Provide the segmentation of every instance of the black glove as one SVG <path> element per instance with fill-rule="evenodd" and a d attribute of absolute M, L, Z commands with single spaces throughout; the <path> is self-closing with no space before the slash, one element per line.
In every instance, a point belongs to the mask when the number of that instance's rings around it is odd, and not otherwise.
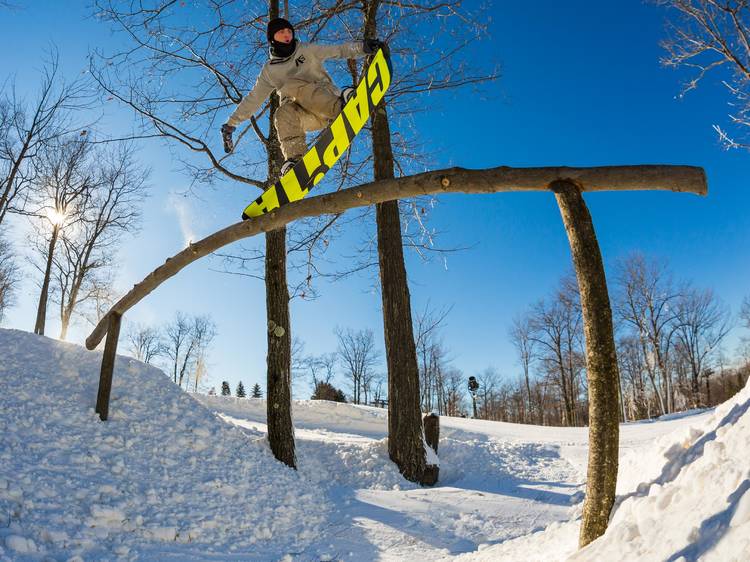
<path fill-rule="evenodd" d="M 376 39 L 365 39 L 363 43 L 363 50 L 365 54 L 373 54 L 379 50 L 384 44 L 380 40 Z"/>
<path fill-rule="evenodd" d="M 229 154 L 233 151 L 234 147 L 232 136 L 233 133 L 236 129 L 236 127 L 224 123 L 221 128 L 221 131 L 225 153 Z"/>

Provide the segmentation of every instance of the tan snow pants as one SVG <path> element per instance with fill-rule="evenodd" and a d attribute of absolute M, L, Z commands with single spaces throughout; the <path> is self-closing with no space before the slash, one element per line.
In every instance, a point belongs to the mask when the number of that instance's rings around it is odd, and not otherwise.
<path fill-rule="evenodd" d="M 297 159 L 302 157 L 307 149 L 305 132 L 323 129 L 334 118 L 340 113 L 342 106 L 340 95 L 333 85 L 319 82 L 303 84 L 296 92 L 293 100 L 286 101 L 280 106 L 275 115 L 275 125 L 285 159 Z"/>

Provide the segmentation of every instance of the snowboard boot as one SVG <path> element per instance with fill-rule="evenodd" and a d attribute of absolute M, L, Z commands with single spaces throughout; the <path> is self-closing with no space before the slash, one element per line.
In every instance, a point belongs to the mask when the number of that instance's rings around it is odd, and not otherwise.
<path fill-rule="evenodd" d="M 286 160 L 282 165 L 280 169 L 280 177 L 282 177 L 298 163 L 300 159 L 298 158 L 291 158 Z"/>
<path fill-rule="evenodd" d="M 354 96 L 355 92 L 355 88 L 351 87 L 344 87 L 341 92 L 340 96 L 342 101 L 342 105 L 344 105 Z"/>

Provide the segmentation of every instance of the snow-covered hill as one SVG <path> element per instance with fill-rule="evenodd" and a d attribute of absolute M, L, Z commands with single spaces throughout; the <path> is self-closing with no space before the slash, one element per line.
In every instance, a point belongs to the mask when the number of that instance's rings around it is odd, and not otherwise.
<path fill-rule="evenodd" d="M 109 421 L 103 424 L 93 412 L 101 354 L 20 331 L 0 330 L 0 560 L 449 560 L 458 556 L 463 560 L 643 560 L 747 559 L 750 531 L 750 390 L 713 411 L 667 421 L 623 425 L 619 507 L 605 536 L 576 554 L 577 530 L 586 454 L 587 431 L 579 428 L 545 428 L 441 417 L 441 482 L 436 488 L 422 489 L 404 480 L 387 458 L 385 410 L 314 401 L 294 403 L 299 471 L 292 471 L 274 460 L 265 441 L 265 401 L 188 395 L 176 388 L 158 369 L 118 356 Z"/>
<path fill-rule="evenodd" d="M 645 431 L 675 424 L 682 426 L 650 443 L 644 443 L 626 453 L 620 467 L 617 503 L 606 534 L 580 551 L 575 552 L 579 520 L 550 525 L 545 531 L 518 538 L 478 552 L 459 557 L 462 562 L 536 560 L 563 560 L 597 562 L 613 560 L 747 562 L 750 557 L 750 386 L 746 386 L 739 394 L 715 409 L 699 416 L 688 416 L 667 422 L 628 425 L 622 428 L 624 436 L 635 426 L 644 426 Z"/>

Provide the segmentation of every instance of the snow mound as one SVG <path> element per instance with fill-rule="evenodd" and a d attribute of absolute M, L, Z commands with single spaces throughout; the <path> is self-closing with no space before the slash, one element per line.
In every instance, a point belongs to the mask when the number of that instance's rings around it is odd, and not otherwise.
<path fill-rule="evenodd" d="M 621 462 L 618 489 L 620 493 L 606 533 L 584 549 L 576 551 L 580 520 L 552 524 L 543 531 L 515 539 L 460 557 L 461 561 L 560 560 L 595 562 L 603 560 L 660 560 L 679 562 L 698 560 L 722 562 L 746 561 L 750 551 L 750 382 L 740 393 L 710 413 L 658 439 L 649 447 L 630 452 Z"/>
<path fill-rule="evenodd" d="M 117 357 L 109 421 L 101 422 L 94 410 L 102 354 L 20 331 L 0 329 L 0 560 L 83 559 L 215 559 L 215 553 L 234 554 L 238 559 L 273 560 L 302 549 L 318 535 L 330 509 L 319 490 L 299 474 L 273 459 L 264 437 L 254 437 L 223 422 L 167 380 L 161 371 L 125 357 Z"/>
<path fill-rule="evenodd" d="M 381 409 L 327 401 L 309 400 L 293 400 L 292 406 L 299 471 L 304 477 L 322 487 L 338 486 L 351 489 L 396 490 L 420 488 L 417 484 L 405 480 L 389 457 L 387 449 L 387 411 Z M 228 422 L 243 428 L 251 435 L 263 436 L 266 432 L 266 401 L 262 399 L 253 399 L 219 396 L 194 395 L 196 399 Z"/>

